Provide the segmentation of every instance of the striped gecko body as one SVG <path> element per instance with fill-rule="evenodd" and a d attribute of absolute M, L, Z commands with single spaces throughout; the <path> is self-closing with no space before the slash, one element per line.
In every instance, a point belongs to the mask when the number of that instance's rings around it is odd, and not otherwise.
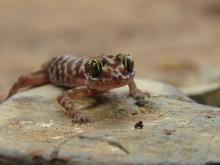
<path fill-rule="evenodd" d="M 48 61 L 47 66 L 46 64 L 46 69 L 48 72 L 49 78 L 52 84 L 53 83 L 55 85 L 65 87 L 70 87 L 68 88 L 84 85 L 86 84 L 85 69 L 84 65 L 87 61 L 88 63 L 89 58 L 86 57 L 82 58 L 77 58 L 72 56 L 66 55 L 62 56 L 55 57 Z"/>
<path fill-rule="evenodd" d="M 8 98 L 15 94 L 20 88 L 29 87 L 33 87 L 46 84 L 52 84 L 61 87 L 70 88 L 56 98 L 58 102 L 70 115 L 73 119 L 73 123 L 85 123 L 90 121 L 90 118 L 85 114 L 77 110 L 74 105 L 74 99 L 79 98 L 85 96 L 92 96 L 101 94 L 109 90 L 127 85 L 128 85 L 129 89 L 129 95 L 135 98 L 142 98 L 149 94 L 143 92 L 137 88 L 134 79 L 135 72 L 134 69 L 134 64 L 133 60 L 129 54 L 119 54 L 115 55 L 107 55 L 95 57 L 85 57 L 79 58 L 67 55 L 59 56 L 50 59 L 47 63 L 43 65 L 41 70 L 31 73 L 26 75 L 20 76 L 16 83 L 12 87 L 7 98 Z"/>

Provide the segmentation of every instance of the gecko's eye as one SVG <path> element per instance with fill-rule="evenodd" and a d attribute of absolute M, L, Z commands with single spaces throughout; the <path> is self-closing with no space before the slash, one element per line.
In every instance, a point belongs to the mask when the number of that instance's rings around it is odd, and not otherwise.
<path fill-rule="evenodd" d="M 134 62 L 130 56 L 129 54 L 120 54 L 116 55 L 116 60 L 120 61 L 124 66 L 127 70 L 127 71 L 132 72 L 134 67 Z"/>
<path fill-rule="evenodd" d="M 89 66 L 89 72 L 92 77 L 96 78 L 100 76 L 102 72 L 102 62 L 99 60 L 94 59 L 90 61 Z"/>

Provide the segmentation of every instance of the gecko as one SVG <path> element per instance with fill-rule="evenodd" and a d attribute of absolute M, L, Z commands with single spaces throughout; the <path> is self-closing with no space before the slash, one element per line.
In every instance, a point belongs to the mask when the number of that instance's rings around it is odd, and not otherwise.
<path fill-rule="evenodd" d="M 20 89 L 30 87 L 30 88 L 47 84 L 52 84 L 59 87 L 68 88 L 63 93 L 57 96 L 57 101 L 68 113 L 72 118 L 74 123 L 86 123 L 91 121 L 90 117 L 86 114 L 77 109 L 74 105 L 74 99 L 90 96 L 94 96 L 102 94 L 112 89 L 117 88 L 128 85 L 129 89 L 129 96 L 136 98 L 134 99 L 142 98 L 142 100 L 146 96 L 150 97 L 150 94 L 148 92 L 144 92 L 137 88 L 134 79 L 135 75 L 134 66 L 134 61 L 130 54 L 122 53 L 114 55 L 105 55 L 93 57 L 76 57 L 69 55 L 63 55 L 54 57 L 42 65 L 40 69 L 34 72 L 29 73 L 25 75 L 21 75 L 12 87 L 6 99 L 10 98 L 12 96 L 20 90 Z"/>

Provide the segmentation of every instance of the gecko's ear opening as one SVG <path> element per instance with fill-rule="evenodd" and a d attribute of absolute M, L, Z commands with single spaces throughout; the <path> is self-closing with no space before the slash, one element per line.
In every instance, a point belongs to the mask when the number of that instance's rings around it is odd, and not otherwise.
<path fill-rule="evenodd" d="M 100 76 L 102 72 L 102 62 L 100 60 L 92 59 L 89 63 L 89 71 L 90 75 L 94 78 L 96 78 Z"/>

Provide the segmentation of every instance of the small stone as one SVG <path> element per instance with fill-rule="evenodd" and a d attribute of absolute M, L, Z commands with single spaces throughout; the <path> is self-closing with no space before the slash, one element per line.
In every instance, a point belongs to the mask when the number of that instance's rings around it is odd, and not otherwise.
<path fill-rule="evenodd" d="M 138 113 L 138 111 L 135 111 L 130 114 L 134 115 L 137 115 Z"/>
<path fill-rule="evenodd" d="M 164 134 L 169 135 L 173 134 L 175 131 L 176 130 L 171 130 L 165 129 L 164 132 Z"/>
<path fill-rule="evenodd" d="M 135 123 L 134 128 L 137 129 L 143 129 L 144 126 L 142 121 L 138 121 L 140 122 Z"/>

